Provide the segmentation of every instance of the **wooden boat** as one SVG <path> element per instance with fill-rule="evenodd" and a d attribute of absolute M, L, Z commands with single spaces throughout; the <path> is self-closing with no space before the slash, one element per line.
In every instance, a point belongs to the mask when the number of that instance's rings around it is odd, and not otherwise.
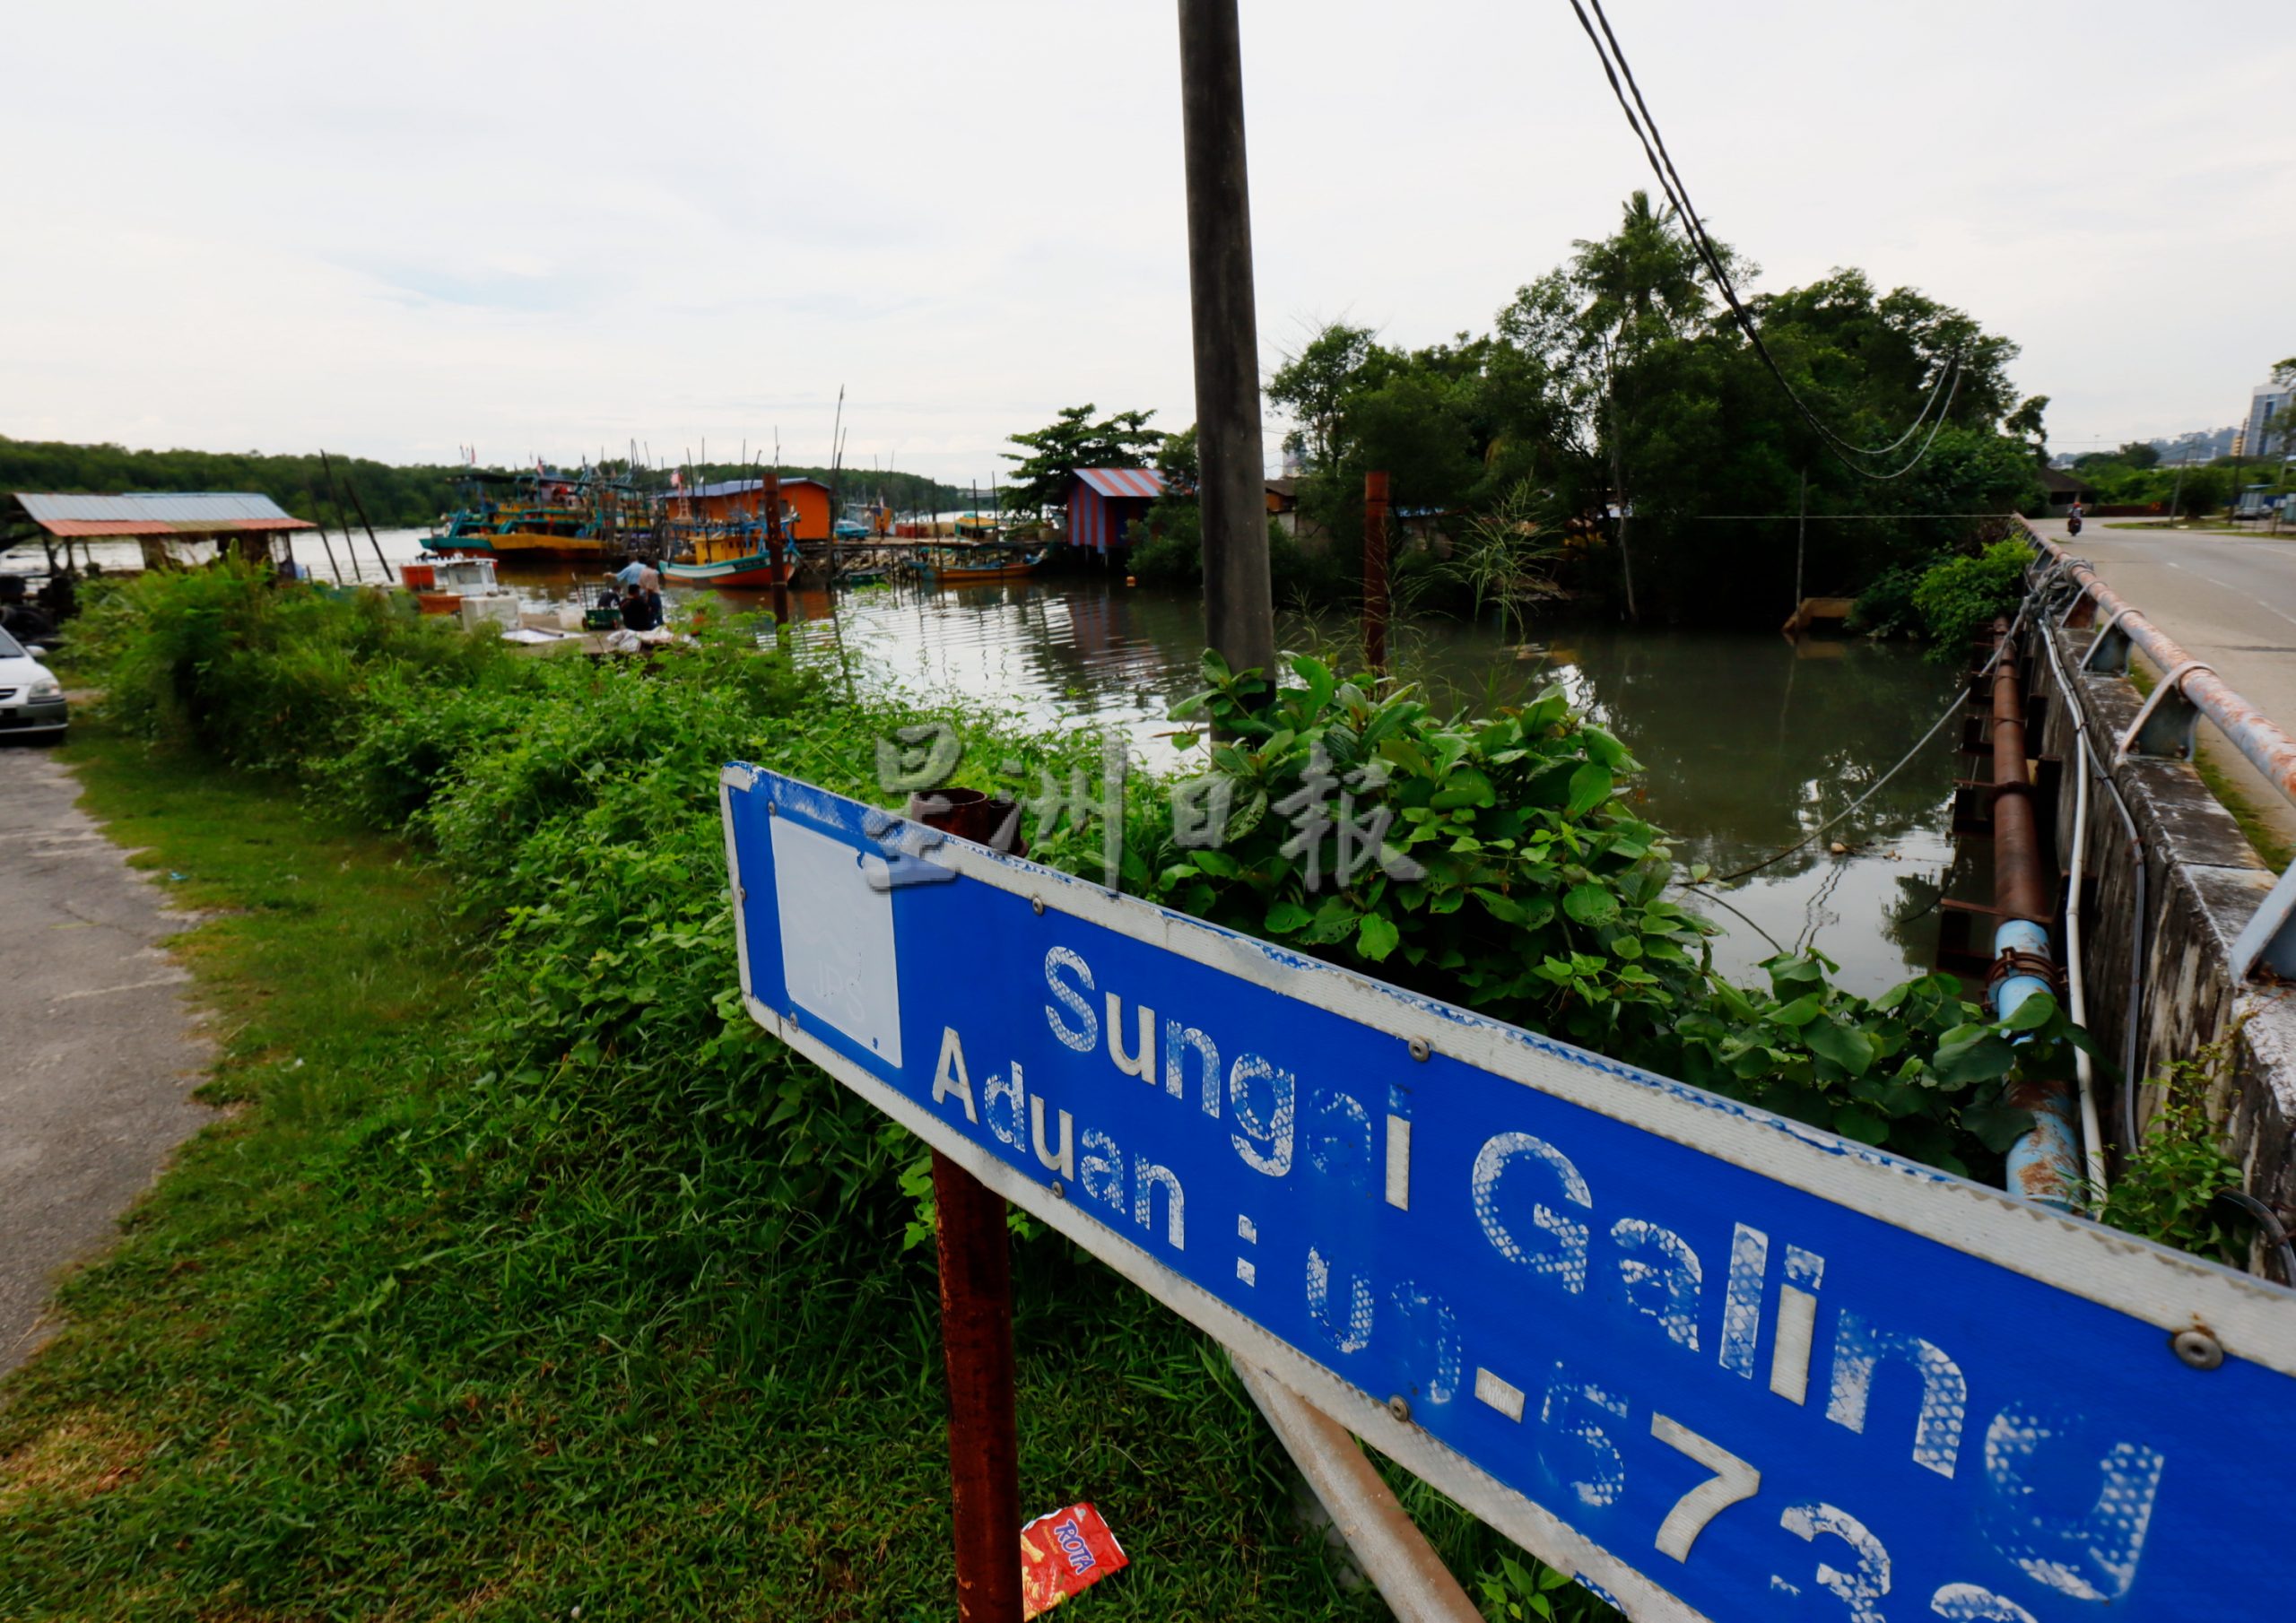
<path fill-rule="evenodd" d="M 690 551 L 691 557 L 662 565 L 663 576 L 685 584 L 751 588 L 788 584 L 796 560 L 795 544 L 782 540 L 777 558 L 772 532 L 779 527 L 761 525 L 753 520 L 726 525 L 670 526 L 671 544 Z"/>
<path fill-rule="evenodd" d="M 1044 548 L 1030 553 L 984 548 L 976 555 L 970 548 L 938 548 L 920 552 L 915 565 L 928 580 L 941 586 L 983 584 L 1030 578 L 1040 569 L 1048 555 Z"/>
<path fill-rule="evenodd" d="M 787 559 L 778 561 L 760 551 L 735 557 L 664 564 L 661 570 L 665 577 L 685 584 L 743 587 L 762 587 L 788 583 L 789 575 Z"/>
<path fill-rule="evenodd" d="M 421 542 L 426 553 L 486 553 L 499 558 L 568 559 L 618 558 L 651 542 L 654 522 L 648 496 L 632 486 L 589 473 L 552 474 L 539 471 L 517 473 L 472 473 L 464 479 L 463 507 L 448 517 L 440 533 Z"/>

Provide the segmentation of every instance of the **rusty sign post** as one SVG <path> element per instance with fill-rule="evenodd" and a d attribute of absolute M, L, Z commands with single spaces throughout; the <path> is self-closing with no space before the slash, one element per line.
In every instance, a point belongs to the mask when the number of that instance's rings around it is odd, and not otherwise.
<path fill-rule="evenodd" d="M 1389 609 L 1387 538 L 1388 502 L 1388 473 L 1374 470 L 1365 474 L 1362 569 L 1364 600 L 1362 616 L 1366 663 L 1374 672 L 1384 673 L 1387 662 L 1387 636 Z"/>
<path fill-rule="evenodd" d="M 949 1386 L 949 1443 L 959 1618 L 965 1623 L 1019 1623 L 1022 1614 L 1011 1276 L 1005 1202 L 955 1162 L 935 1150 L 932 1158 L 944 1361 Z"/>
<path fill-rule="evenodd" d="M 1022 1561 L 1016 1542 L 1022 1523 L 1018 1489 L 1012 1290 L 1006 1202 L 963 1167 L 936 1150 L 931 1159 L 944 1358 L 948 1386 L 948 1429 L 954 1549 L 960 1623 L 1022 1623 Z M 959 831 L 971 808 L 946 795 L 913 805 L 918 821 L 944 830 Z"/>

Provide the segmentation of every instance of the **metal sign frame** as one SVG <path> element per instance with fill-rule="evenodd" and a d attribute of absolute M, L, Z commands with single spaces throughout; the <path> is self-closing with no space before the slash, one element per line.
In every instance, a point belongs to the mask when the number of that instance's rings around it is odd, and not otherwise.
<path fill-rule="evenodd" d="M 1354 1385 L 1094 1216 L 1057 1182 L 1004 1159 L 857 1061 L 822 1020 L 799 1011 L 778 985 L 769 1002 L 752 979 L 750 901 L 735 829 L 740 815 L 782 817 L 888 863 L 878 887 L 962 879 L 1022 900 L 1051 924 L 1072 918 L 1338 1017 L 1394 1043 L 1396 1058 L 1441 1056 L 1842 1209 L 1845 1222 L 1865 1218 L 2156 1328 L 2164 1376 L 2201 1380 L 2209 1358 L 2296 1377 L 2296 1293 L 2086 1222 L 2075 1220 L 1883 1152 L 1168 910 L 978 845 L 948 838 L 788 777 L 737 764 L 722 774 L 727 859 L 738 905 L 742 996 L 756 1021 L 1012 1203 L 1083 1245 L 1139 1287 L 1506 1535 L 1641 1618 L 1704 1617 L 1634 1562 L 1603 1546 L 1414 1423 L 1407 1404 Z M 1735 1486 L 1746 1463 L 1654 1410 L 1652 1435 L 1712 1474 L 1703 1504 L 1693 1491 L 1657 1532 L 1657 1549 L 1681 1560 L 1707 1518 L 1754 1490 Z M 1509 1393 L 1520 1420 L 1524 1395 L 1501 1380 L 1487 1393 L 1478 1369 L 1476 1396 L 1503 1412 Z M 1972 1584 L 1970 1619 L 2031 1615 L 1981 1609 L 1995 1598 Z M 1907 1592 L 1892 1609 L 1912 1615 L 1926 1598 Z"/>

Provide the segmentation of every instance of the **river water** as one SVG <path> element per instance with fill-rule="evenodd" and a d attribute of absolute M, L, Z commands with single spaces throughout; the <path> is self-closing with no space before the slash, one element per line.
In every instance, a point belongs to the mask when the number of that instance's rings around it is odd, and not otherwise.
<path fill-rule="evenodd" d="M 1952 699 L 1955 676 L 1907 647 L 1833 639 L 1791 644 L 1773 633 L 1684 632 L 1557 618 L 1535 624 L 1525 646 L 1486 626 L 1422 616 L 1396 629 L 1395 665 L 1439 705 L 1474 711 L 1528 698 L 1555 681 L 1619 736 L 1646 769 L 1633 789 L 1649 820 L 1674 833 L 1679 855 L 1725 874 L 1786 846 L 1842 811 L 1903 756 Z M 1089 571 L 1027 582 L 935 590 L 889 586 L 840 595 L 814 592 L 791 595 L 807 637 L 915 692 L 990 702 L 1033 722 L 1119 729 L 1151 766 L 1171 763 L 1170 706 L 1196 690 L 1204 616 L 1195 597 Z M 1841 963 L 1845 985 L 1870 994 L 1929 966 L 1936 941 L 1936 900 L 1952 857 L 1947 829 L 1954 758 L 1941 737 L 1839 829 L 1723 892 L 1728 906 L 1694 898 L 1724 930 L 1716 960 L 1742 980 L 1777 947 L 1813 946 Z M 536 603 L 562 602 L 597 577 L 562 565 L 504 568 L 505 583 Z M 1345 623 L 1284 615 L 1278 632 L 1285 649 L 1312 652 L 1344 646 Z M 419 555 L 420 531 L 381 532 L 380 553 L 394 564 Z M 714 596 L 762 610 L 766 596 L 670 586 L 674 608 Z M 305 536 L 297 553 L 326 575 L 322 550 Z M 365 578 L 379 575 L 374 551 L 360 535 Z M 127 546 L 103 562 L 133 568 L 136 554 Z M 335 567 L 347 572 L 341 536 L 335 537 Z"/>

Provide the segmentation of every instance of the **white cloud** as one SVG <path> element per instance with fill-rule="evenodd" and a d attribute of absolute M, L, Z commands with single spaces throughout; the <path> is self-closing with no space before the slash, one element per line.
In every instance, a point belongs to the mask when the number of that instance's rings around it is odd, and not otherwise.
<path fill-rule="evenodd" d="M 663 457 L 779 436 L 791 460 L 822 459 L 841 384 L 853 458 L 986 480 L 1006 435 L 1074 402 L 1152 406 L 1175 428 L 1193 416 L 1172 5 L 848 3 L 818 5 L 43 6 L 15 19 L 0 139 L 11 155 L 11 250 L 0 263 L 0 433 L 224 448 L 335 447 L 387 458 L 570 456 L 639 439 Z M 1748 8 L 1613 0 L 1612 15 L 1701 210 L 1779 286 L 1848 264 L 1961 306 L 2024 345 L 2019 384 L 2050 395 L 2060 444 L 2230 421 L 2270 360 L 2296 350 L 2285 291 L 2296 256 L 2296 48 L 2281 8 L 2246 0 L 2214 9 L 2203 30 L 2135 4 L 1779 4 Z M 1354 0 L 1245 0 L 1245 45 L 1264 362 L 1320 316 L 1345 313 L 1413 344 L 1483 326 L 1513 289 L 1609 226 L 1648 171 L 1562 0 L 1396 6 Z"/>

